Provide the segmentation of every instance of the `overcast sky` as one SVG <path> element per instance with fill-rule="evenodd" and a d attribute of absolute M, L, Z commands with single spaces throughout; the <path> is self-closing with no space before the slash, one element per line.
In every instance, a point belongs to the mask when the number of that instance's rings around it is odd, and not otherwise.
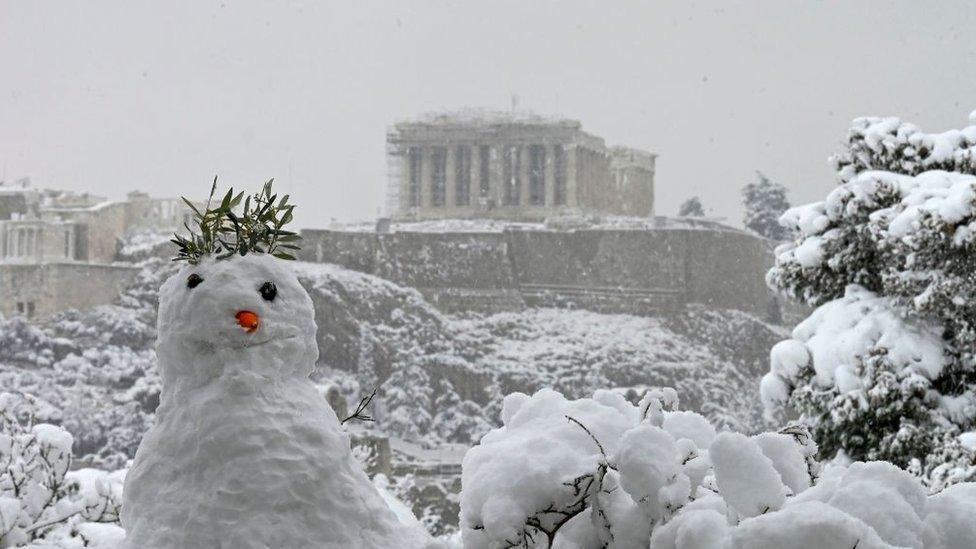
<path fill-rule="evenodd" d="M 963 126 L 976 104 L 976 4 L 968 1 L 912 2 L 440 2 L 341 2 L 133 1 L 41 2 L 0 0 L 0 174 L 8 180 L 30 175 L 35 186 L 86 190 L 118 198 L 134 188 L 165 196 L 205 194 L 215 173 L 225 184 L 253 188 L 270 176 L 300 204 L 296 214 L 302 226 L 326 225 L 331 219 L 371 219 L 380 207 L 385 183 L 384 136 L 388 124 L 425 112 L 469 106 L 506 109 L 515 93 L 525 109 L 574 118 L 610 144 L 623 144 L 658 152 L 657 214 L 673 215 L 682 200 L 699 194 L 710 214 L 740 223 L 740 189 L 760 170 L 789 187 L 794 204 L 819 199 L 835 183 L 825 158 L 840 147 L 850 120 L 857 115 L 898 115 L 931 131 Z"/>

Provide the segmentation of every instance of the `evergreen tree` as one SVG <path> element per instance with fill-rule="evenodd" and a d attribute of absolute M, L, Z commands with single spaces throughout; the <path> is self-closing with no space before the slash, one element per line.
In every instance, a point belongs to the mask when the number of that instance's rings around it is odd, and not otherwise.
<path fill-rule="evenodd" d="M 705 210 L 698 196 L 695 196 L 683 202 L 679 208 L 678 215 L 680 217 L 705 217 Z"/>
<path fill-rule="evenodd" d="M 743 222 L 746 228 L 765 238 L 777 241 L 785 240 L 788 236 L 788 230 L 779 224 L 779 217 L 791 206 L 786 198 L 786 188 L 782 185 L 772 181 L 762 173 L 757 171 L 758 182 L 750 183 L 743 188 L 743 196 L 745 211 Z"/>
<path fill-rule="evenodd" d="M 431 430 L 432 418 L 430 411 L 432 403 L 432 385 L 429 375 L 420 364 L 415 362 L 407 364 L 395 370 L 381 387 L 378 394 L 379 406 L 376 416 L 386 432 L 406 439 L 421 440 Z"/>
<path fill-rule="evenodd" d="M 976 454 L 958 436 L 976 429 L 976 275 L 976 160 L 976 126 L 931 135 L 891 117 L 856 119 L 848 137 L 847 150 L 833 158 L 841 184 L 821 202 L 790 209 L 783 217 L 795 234 L 795 241 L 777 247 L 775 264 L 766 277 L 771 287 L 818 310 L 794 330 L 792 339 L 777 345 L 771 354 L 772 370 L 763 381 L 763 399 L 771 411 L 783 404 L 799 413 L 820 442 L 824 458 L 841 452 L 854 459 L 886 459 L 913 470 L 934 488 L 953 482 L 976 479 Z"/>
<path fill-rule="evenodd" d="M 435 383 L 438 396 L 434 399 L 433 406 L 436 413 L 432 421 L 435 428 L 442 437 L 447 440 L 464 440 L 477 441 L 487 432 L 491 429 L 491 425 L 482 418 L 477 404 L 468 400 L 463 400 L 451 384 L 445 379 L 440 379 Z"/>

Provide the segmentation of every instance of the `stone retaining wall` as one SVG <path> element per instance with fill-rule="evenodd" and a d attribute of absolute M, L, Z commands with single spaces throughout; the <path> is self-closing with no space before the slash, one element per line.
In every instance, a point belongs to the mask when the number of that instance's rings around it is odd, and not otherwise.
<path fill-rule="evenodd" d="M 576 307 L 612 313 L 661 314 L 689 303 L 701 303 L 711 307 L 738 309 L 774 321 L 779 313 L 777 302 L 765 286 L 764 276 L 772 261 L 771 247 L 766 240 L 738 230 L 666 229 L 614 229 L 596 228 L 572 230 L 538 230 L 510 229 L 500 232 L 406 232 L 380 233 L 309 230 L 302 231 L 305 246 L 302 260 L 336 263 L 347 268 L 380 276 L 402 285 L 418 288 L 446 313 L 467 310 L 487 312 L 516 309 L 527 305 Z"/>
<path fill-rule="evenodd" d="M 138 268 L 128 266 L 95 264 L 74 262 L 70 263 L 19 264 L 15 263 L 0 264 L 0 315 L 24 314 L 30 316 L 44 317 L 69 308 L 81 309 L 112 303 L 139 272 Z"/>

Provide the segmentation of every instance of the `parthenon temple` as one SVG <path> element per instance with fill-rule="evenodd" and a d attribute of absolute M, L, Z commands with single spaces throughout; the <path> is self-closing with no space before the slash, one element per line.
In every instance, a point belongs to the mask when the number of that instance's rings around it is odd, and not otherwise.
<path fill-rule="evenodd" d="M 647 217 L 653 216 L 655 155 L 645 151 L 623 147 L 607 147 L 603 139 L 582 130 L 580 121 L 546 117 L 524 112 L 493 112 L 466 110 L 452 113 L 439 113 L 396 124 L 387 134 L 388 173 L 387 210 L 392 218 L 399 220 L 459 218 L 491 218 L 536 221 L 559 215 L 596 214 Z"/>

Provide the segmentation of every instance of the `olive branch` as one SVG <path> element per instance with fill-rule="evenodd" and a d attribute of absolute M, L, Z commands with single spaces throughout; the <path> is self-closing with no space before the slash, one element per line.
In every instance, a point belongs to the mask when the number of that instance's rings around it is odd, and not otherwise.
<path fill-rule="evenodd" d="M 212 207 L 218 181 L 215 176 L 209 198 L 203 211 L 187 198 L 181 197 L 193 212 L 197 230 L 184 223 L 188 236 L 177 234 L 171 240 L 178 248 L 178 254 L 172 261 L 186 261 L 195 266 L 204 256 L 215 255 L 215 259 L 220 260 L 236 255 L 244 256 L 248 253 L 267 253 L 284 260 L 296 260 L 290 252 L 300 249 L 297 243 L 301 238 L 297 233 L 283 229 L 284 225 L 292 221 L 294 205 L 288 204 L 289 194 L 279 198 L 272 190 L 273 179 L 266 182 L 260 192 L 246 197 L 243 191 L 235 195 L 233 188 L 229 189 L 216 207 Z M 243 206 L 238 214 L 234 212 L 241 204 L 243 199 Z"/>

